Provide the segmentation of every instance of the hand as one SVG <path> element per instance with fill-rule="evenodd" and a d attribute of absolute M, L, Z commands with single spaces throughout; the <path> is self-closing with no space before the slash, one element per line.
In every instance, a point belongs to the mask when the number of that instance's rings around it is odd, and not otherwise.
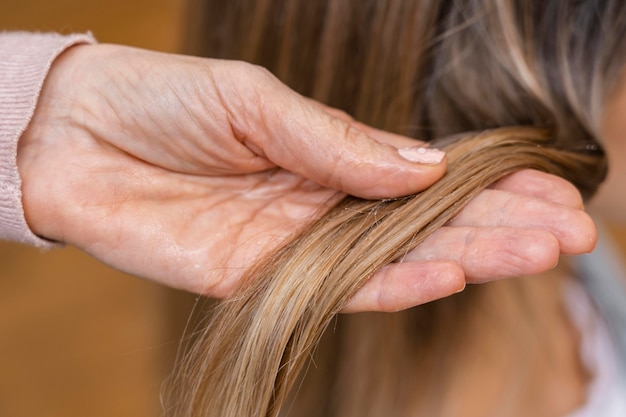
<path fill-rule="evenodd" d="M 438 163 L 419 164 L 403 158 L 396 148 L 367 135 L 341 113 L 329 114 L 324 107 L 291 91 L 265 70 L 248 64 L 171 55 L 111 45 L 85 45 L 68 49 L 53 65 L 45 83 L 32 122 L 19 141 L 18 165 L 23 182 L 23 201 L 28 225 L 40 236 L 74 245 L 115 268 L 176 287 L 219 297 L 229 295 L 244 270 L 259 257 L 308 224 L 316 213 L 340 198 L 343 192 L 371 198 L 407 194 L 427 187 L 442 176 L 446 167 L 445 158 Z M 387 135 L 369 129 L 384 140 Z M 425 155 L 443 158 L 442 152 Z"/>
<path fill-rule="evenodd" d="M 583 201 L 577 189 L 562 178 L 532 170 L 523 170 L 506 177 L 481 193 L 465 207 L 463 211 L 446 226 L 438 230 L 399 262 L 390 264 L 371 279 L 350 302 L 343 312 L 372 311 L 397 311 L 448 296 L 462 290 L 466 283 L 483 283 L 487 281 L 542 273 L 555 267 L 561 254 L 573 255 L 590 252 L 595 246 L 597 238 L 595 223 L 583 210 Z"/>
<path fill-rule="evenodd" d="M 91 45 L 71 48 L 55 62 L 46 81 L 33 120 L 19 143 L 18 164 L 23 181 L 23 199 L 27 221 L 35 233 L 47 238 L 71 244 L 118 269 L 176 287 L 216 297 L 229 296 L 245 269 L 299 230 L 346 193 L 371 198 L 400 196 L 422 190 L 438 179 L 445 172 L 445 159 L 436 164 L 437 153 L 429 154 L 433 163 L 415 163 L 401 156 L 421 156 L 405 148 L 417 145 L 416 141 L 380 132 L 351 120 L 343 114 L 295 94 L 265 71 L 248 64 L 171 55 L 109 45 Z M 511 252 L 520 260 L 517 269 L 507 268 L 507 276 L 538 272 L 553 266 L 560 251 L 588 251 L 586 237 L 595 235 L 593 225 L 570 196 L 578 193 L 561 180 L 535 173 L 525 175 L 539 179 L 536 192 L 520 183 L 528 181 L 523 174 L 503 182 L 492 191 L 509 201 L 499 212 L 500 224 L 485 223 L 484 202 L 472 203 L 463 216 L 421 246 L 404 263 L 389 265 L 351 303 L 354 310 L 392 310 L 426 301 L 463 289 L 466 274 L 473 281 L 495 278 L 502 264 L 509 265 Z M 492 226 L 510 227 L 509 232 L 522 234 L 503 251 L 497 250 L 503 236 L 484 232 Z M 525 202 L 536 207 L 535 214 L 527 216 L 511 209 Z M 476 236 L 459 246 L 446 230 Z M 550 253 L 550 257 L 531 257 L 523 236 L 530 238 L 537 253 Z M 392 294 L 410 284 L 413 290 L 399 298 Z M 452 245 L 456 254 L 443 256 L 443 247 Z M 555 203 L 556 196 L 567 196 L 565 205 Z"/>

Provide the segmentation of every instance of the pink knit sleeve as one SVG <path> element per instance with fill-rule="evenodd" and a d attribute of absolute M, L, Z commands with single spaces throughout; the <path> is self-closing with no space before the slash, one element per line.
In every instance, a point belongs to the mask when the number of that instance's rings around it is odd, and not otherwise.
<path fill-rule="evenodd" d="M 0 33 L 0 239 L 24 243 L 44 248 L 53 246 L 53 243 L 40 238 L 29 229 L 24 217 L 21 196 L 21 182 L 16 165 L 17 145 L 18 139 L 25 130 L 31 119 L 45 78 L 54 59 L 70 46 L 81 43 L 95 43 L 94 38 L 89 34 L 68 35 L 14 32 Z"/>

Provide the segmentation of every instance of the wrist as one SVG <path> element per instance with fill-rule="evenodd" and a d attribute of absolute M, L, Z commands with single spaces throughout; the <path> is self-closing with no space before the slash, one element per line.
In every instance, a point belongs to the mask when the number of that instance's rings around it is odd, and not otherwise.
<path fill-rule="evenodd" d="M 2 115 L 0 126 L 0 185 L 3 190 L 0 207 L 0 238 L 41 247 L 50 247 L 49 243 L 35 235 L 25 220 L 22 201 L 22 183 L 17 164 L 17 151 L 19 139 L 31 121 L 42 86 L 51 64 L 61 53 L 72 45 L 95 42 L 91 35 L 85 34 L 62 35 L 50 33 L 5 32 L 0 35 L 0 92 Z"/>
<path fill-rule="evenodd" d="M 75 101 L 74 92 L 78 83 L 73 81 L 74 70 L 81 60 L 80 53 L 92 45 L 80 44 L 69 47 L 54 59 L 44 81 L 30 122 L 18 141 L 16 163 L 21 180 L 22 202 L 26 223 L 33 232 L 40 237 L 56 240 L 62 235 L 58 227 L 60 223 L 58 214 L 63 205 L 63 178 L 55 178 L 55 167 L 64 162 L 55 157 L 54 148 L 61 136 L 66 136 L 73 125 L 72 121 L 73 113 L 71 106 Z"/>

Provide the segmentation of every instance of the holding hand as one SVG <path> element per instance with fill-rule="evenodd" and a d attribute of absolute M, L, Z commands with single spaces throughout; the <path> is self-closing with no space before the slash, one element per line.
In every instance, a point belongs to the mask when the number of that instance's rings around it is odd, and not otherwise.
<path fill-rule="evenodd" d="M 55 62 L 46 81 L 32 123 L 19 141 L 18 164 L 23 181 L 23 198 L 27 221 L 37 235 L 71 244 L 118 269 L 176 287 L 216 297 L 228 297 L 246 268 L 291 236 L 346 193 L 366 198 L 396 197 L 423 190 L 444 175 L 446 163 L 440 151 L 415 149 L 420 142 L 371 129 L 334 110 L 297 95 L 263 69 L 244 63 L 170 55 L 110 45 L 87 45 L 70 48 Z M 462 289 L 467 279 L 474 282 L 540 272 L 555 266 L 559 253 L 581 253 L 593 249 L 596 229 L 582 208 L 577 189 L 560 179 L 528 170 L 510 176 L 482 194 L 448 227 L 441 229 L 400 263 L 389 265 L 373 278 L 354 299 L 348 310 L 397 310 L 445 296 Z"/>

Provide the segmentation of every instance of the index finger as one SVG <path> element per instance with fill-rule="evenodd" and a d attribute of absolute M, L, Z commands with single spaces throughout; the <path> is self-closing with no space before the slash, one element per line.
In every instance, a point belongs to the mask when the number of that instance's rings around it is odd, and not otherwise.
<path fill-rule="evenodd" d="M 583 209 L 583 202 L 581 194 L 575 186 L 566 180 L 558 176 L 531 169 L 525 169 L 507 176 L 493 184 L 489 188 L 527 196 L 534 197 L 577 209 Z"/>

